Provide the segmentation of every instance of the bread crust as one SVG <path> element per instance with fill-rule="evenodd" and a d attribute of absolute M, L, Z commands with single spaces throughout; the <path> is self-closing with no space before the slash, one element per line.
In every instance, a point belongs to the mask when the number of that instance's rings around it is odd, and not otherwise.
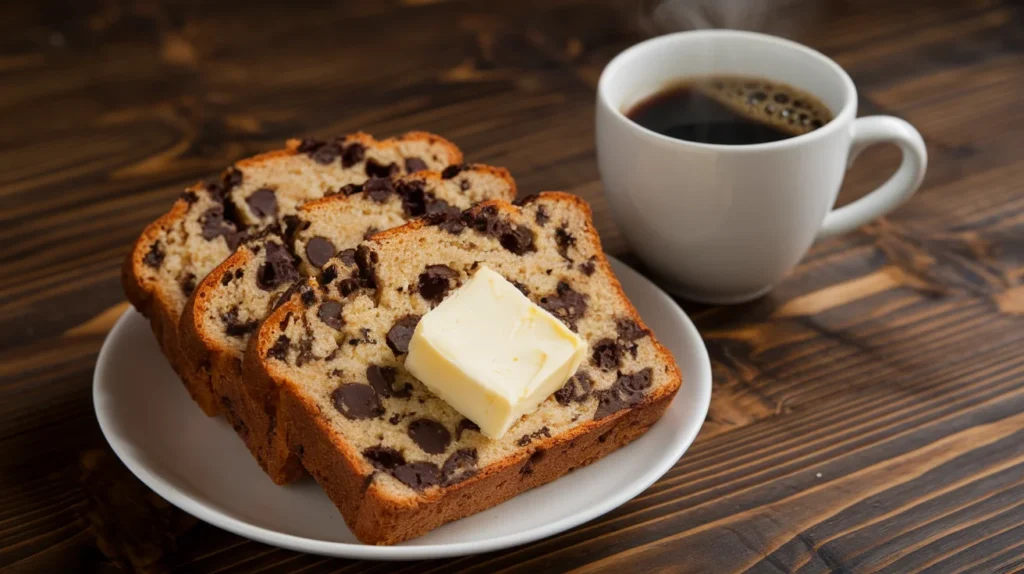
<path fill-rule="evenodd" d="M 649 397 L 642 403 L 601 420 L 576 427 L 570 431 L 531 445 L 515 456 L 490 465 L 471 478 L 446 488 L 437 487 L 418 497 L 394 498 L 372 481 L 373 471 L 367 476 L 362 457 L 345 443 L 334 442 L 315 405 L 293 394 L 285 393 L 282 408 L 291 422 L 290 438 L 296 452 L 302 452 L 302 460 L 343 516 L 346 523 L 361 542 L 377 545 L 389 545 L 420 536 L 444 524 L 488 509 L 532 488 L 548 483 L 578 468 L 588 465 L 640 437 L 661 417 L 675 395 L 675 391 Z"/>
<path fill-rule="evenodd" d="M 303 306 L 296 295 L 281 305 L 267 318 L 249 343 L 243 364 L 243 374 L 250 385 L 279 407 L 279 421 L 286 420 L 288 445 L 333 501 L 358 539 L 367 544 L 392 544 L 418 536 L 446 523 L 487 509 L 531 488 L 550 482 L 577 468 L 591 463 L 639 437 L 662 416 L 682 383 L 681 373 L 670 352 L 651 335 L 657 355 L 665 366 L 669 382 L 653 390 L 639 403 L 598 420 L 586 422 L 554 436 L 534 441 L 501 460 L 480 469 L 477 474 L 452 486 L 438 486 L 404 497 L 395 497 L 373 481 L 376 472 L 354 447 L 333 431 L 317 405 L 308 399 L 266 356 L 276 338 L 275 326 L 289 313 L 302 314 Z M 546 192 L 540 195 L 545 200 L 570 202 L 586 213 L 588 239 L 599 246 L 599 239 L 592 225 L 590 208 L 581 198 L 561 192 Z M 428 224 L 422 219 L 376 234 L 371 241 L 381 241 L 408 233 Z M 597 263 L 607 272 L 618 295 L 628 301 L 603 252 L 598 250 Z M 519 208 L 503 201 L 487 201 L 471 209 L 472 214 L 493 205 L 501 212 L 512 213 Z M 640 327 L 649 331 L 631 303 L 627 313 Z"/>
<path fill-rule="evenodd" d="M 205 310 L 205 303 L 216 288 L 217 278 L 228 272 L 245 267 L 255 256 L 246 246 L 241 246 L 202 281 L 188 302 L 179 324 L 182 362 L 194 372 L 202 372 L 208 376 L 213 400 L 220 406 L 220 412 L 231 425 L 268 476 L 277 484 L 286 484 L 307 475 L 300 462 L 287 446 L 285 434 L 287 426 L 277 419 L 276 411 L 268 412 L 264 407 L 265 403 L 254 401 L 244 387 L 241 361 L 224 349 L 197 324 Z"/>
<path fill-rule="evenodd" d="M 178 329 L 179 318 L 172 303 L 157 283 L 147 280 L 144 268 L 144 259 L 150 247 L 163 231 L 173 226 L 186 215 L 189 205 L 185 200 L 178 198 L 170 210 L 145 228 L 133 245 L 122 265 L 122 285 L 129 302 L 147 319 L 164 355 L 175 372 L 183 382 L 191 397 L 208 416 L 215 416 L 219 410 L 211 389 L 207 386 L 190 384 L 191 373 L 182 353 Z M 194 186 L 188 190 L 196 191 L 201 186 Z"/>
<path fill-rule="evenodd" d="M 147 318 L 164 354 L 194 400 L 208 417 L 221 413 L 220 401 L 214 392 L 210 365 L 202 361 L 190 361 L 183 355 L 180 325 L 181 319 L 167 294 L 162 292 L 160 284 L 147 279 L 143 261 L 150 246 L 160 233 L 184 219 L 189 207 L 187 201 L 178 198 L 170 210 L 145 228 L 126 257 L 122 266 L 122 283 L 126 296 L 135 308 Z M 346 136 L 346 140 L 384 148 L 398 147 L 406 142 L 421 141 L 440 146 L 447 152 L 447 164 L 460 164 L 464 160 L 461 151 L 451 142 L 428 132 L 413 131 L 394 138 L 376 140 L 368 134 L 359 132 Z M 302 140 L 289 139 L 284 149 L 274 150 L 238 161 L 233 166 L 243 169 L 265 162 L 297 154 Z M 195 191 L 202 190 L 202 184 L 196 184 L 188 189 Z"/>

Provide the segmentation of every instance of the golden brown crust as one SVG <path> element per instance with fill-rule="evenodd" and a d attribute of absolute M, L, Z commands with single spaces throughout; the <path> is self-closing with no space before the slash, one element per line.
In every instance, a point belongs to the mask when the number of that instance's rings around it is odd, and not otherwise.
<path fill-rule="evenodd" d="M 185 385 L 192 398 L 209 417 L 219 413 L 217 402 L 208 386 L 189 384 L 191 369 L 184 359 L 178 334 L 178 319 L 174 306 L 158 288 L 157 284 L 146 280 L 144 259 L 153 242 L 159 237 L 160 233 L 171 227 L 187 213 L 189 205 L 185 200 L 178 198 L 170 210 L 146 227 L 135 242 L 132 249 L 127 255 L 122 266 L 122 283 L 126 296 L 135 308 L 149 320 L 153 332 L 166 358 Z"/>
<path fill-rule="evenodd" d="M 202 361 L 187 361 L 181 352 L 182 342 L 179 327 L 180 318 L 166 293 L 162 293 L 159 284 L 147 280 L 143 261 L 152 243 L 161 231 L 168 229 L 184 218 L 189 206 L 184 200 L 178 199 L 169 211 L 147 226 L 133 245 L 122 266 L 122 284 L 127 297 L 134 307 L 147 318 L 163 352 L 195 401 L 208 416 L 214 416 L 220 413 L 220 406 L 212 387 L 212 375 L 208 364 Z M 394 147 L 410 141 L 423 141 L 442 146 L 446 151 L 448 164 L 457 164 L 463 161 L 463 154 L 454 144 L 436 135 L 425 132 L 412 131 L 394 138 L 378 141 L 368 134 L 360 132 L 347 136 L 348 140 L 385 147 Z M 296 154 L 301 140 L 289 139 L 284 149 L 274 150 L 238 161 L 233 165 L 242 168 Z M 200 183 L 188 189 L 202 188 Z"/>
<path fill-rule="evenodd" d="M 358 514 L 349 525 L 358 539 L 369 544 L 393 544 L 422 535 L 444 524 L 488 509 L 532 488 L 551 482 L 573 470 L 591 464 L 644 434 L 663 414 L 673 398 L 673 394 L 658 397 L 595 423 L 582 426 L 543 442 L 514 458 L 510 457 L 472 478 L 448 488 L 425 500 L 388 498 L 384 491 L 371 485 Z M 323 488 L 335 503 L 346 494 L 330 485 Z M 317 466 L 310 460 L 310 467 Z"/>
<path fill-rule="evenodd" d="M 267 412 L 261 403 L 254 402 L 245 390 L 241 361 L 208 336 L 204 329 L 198 327 L 207 302 L 216 290 L 220 277 L 228 271 L 243 268 L 255 255 L 243 245 L 201 281 L 187 303 L 179 324 L 179 338 L 183 362 L 195 378 L 204 376 L 206 388 L 212 389 L 212 396 L 220 408 L 220 412 L 231 425 L 264 470 L 276 484 L 286 484 L 306 475 L 297 457 L 288 448 L 284 434 L 286 426 L 277 419 L 277 412 Z"/>
<path fill-rule="evenodd" d="M 372 480 L 375 473 L 350 444 L 338 437 L 316 405 L 285 377 L 277 374 L 278 366 L 265 359 L 276 338 L 274 327 L 289 313 L 301 314 L 303 307 L 297 296 L 285 302 L 270 315 L 248 345 L 242 373 L 269 400 L 276 401 L 288 427 L 288 444 L 343 514 L 347 524 L 361 541 L 370 544 L 392 544 L 418 536 L 448 522 L 482 511 L 529 489 L 554 480 L 576 468 L 592 463 L 643 434 L 665 411 L 681 385 L 681 374 L 671 354 L 655 339 L 657 353 L 665 366 L 670 382 L 657 388 L 637 404 L 596 421 L 587 422 L 555 436 L 534 442 L 496 463 L 491 464 L 469 479 L 449 487 L 434 487 L 414 496 L 396 497 Z M 591 223 L 589 206 L 581 198 L 561 192 L 546 192 L 540 196 L 546 200 L 570 202 L 587 214 L 587 236 L 598 246 L 599 238 Z M 374 235 L 373 242 L 387 240 L 426 226 L 426 221 L 418 220 Z M 518 208 L 504 201 L 496 200 L 482 203 L 471 209 L 472 214 L 494 205 L 500 212 L 513 213 Z M 642 329 L 648 329 L 633 306 L 628 305 L 629 315 Z M 614 278 L 606 257 L 598 249 L 600 265 Z M 627 301 L 616 277 L 613 284 L 618 294 Z"/>

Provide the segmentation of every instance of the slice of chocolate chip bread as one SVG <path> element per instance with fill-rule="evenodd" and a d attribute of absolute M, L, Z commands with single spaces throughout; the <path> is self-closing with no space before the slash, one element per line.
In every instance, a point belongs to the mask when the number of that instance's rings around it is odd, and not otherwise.
<path fill-rule="evenodd" d="M 681 384 L 681 374 L 669 352 L 654 338 L 623 293 L 602 252 L 585 201 L 564 193 L 543 193 L 517 207 L 502 201 L 485 202 L 459 215 L 446 211 L 373 236 L 358 247 L 354 260 L 359 274 L 355 285 L 342 280 L 304 282 L 266 319 L 248 345 L 243 367 L 248 383 L 262 390 L 264 402 L 277 404 L 280 419 L 287 420 L 287 443 L 332 499 L 357 537 L 366 543 L 389 544 L 415 537 L 445 523 L 482 510 L 596 460 L 643 434 L 662 414 Z M 499 273 L 586 340 L 589 355 L 577 372 L 533 413 L 524 416 L 500 439 L 491 440 L 407 372 L 403 363 L 417 321 L 470 277 L 481 264 Z M 342 256 L 327 265 L 350 268 Z"/>
<path fill-rule="evenodd" d="M 184 359 L 194 377 L 206 374 L 223 413 L 274 482 L 284 484 L 304 474 L 297 458 L 288 450 L 285 435 L 286 424 L 277 415 L 275 402 L 266 402 L 260 389 L 254 388 L 250 397 L 241 373 L 241 362 L 249 338 L 283 294 L 301 276 L 319 276 L 322 283 L 344 282 L 343 290 L 355 290 L 361 285 L 355 261 L 355 246 L 373 231 L 392 228 L 414 217 L 451 210 L 457 212 L 487 199 L 514 199 L 516 185 L 506 170 L 482 165 L 470 165 L 450 169 L 444 173 L 424 171 L 394 179 L 372 178 L 361 186 L 353 186 L 346 192 L 301 205 L 288 222 L 288 232 L 283 235 L 269 233 L 244 243 L 201 282 L 184 310 L 180 326 Z M 339 304 L 322 306 L 317 318 L 340 332 L 344 328 Z"/>
<path fill-rule="evenodd" d="M 178 324 L 185 303 L 200 280 L 231 253 L 245 236 L 276 226 L 303 203 L 366 181 L 369 177 L 431 169 L 439 170 L 462 161 L 461 152 L 450 142 L 432 134 L 416 132 L 379 142 L 367 134 L 358 133 L 327 142 L 309 139 L 288 141 L 286 149 L 271 152 L 240 161 L 226 171 L 219 181 L 190 187 L 167 213 L 148 226 L 136 241 L 122 268 L 122 282 L 129 300 L 148 319 L 164 353 L 198 404 L 209 416 L 218 413 L 218 405 L 203 377 L 193 380 L 181 357 Z"/>

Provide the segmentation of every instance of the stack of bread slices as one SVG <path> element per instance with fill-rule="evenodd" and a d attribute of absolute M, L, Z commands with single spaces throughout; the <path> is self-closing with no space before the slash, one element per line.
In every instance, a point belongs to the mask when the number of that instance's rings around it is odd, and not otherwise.
<path fill-rule="evenodd" d="M 505 169 L 465 162 L 457 146 L 439 136 L 416 132 L 381 141 L 360 132 L 331 140 L 289 140 L 286 148 L 237 162 L 213 182 L 194 185 L 140 235 L 124 264 L 123 283 L 130 302 L 148 319 L 164 353 L 198 406 L 210 416 L 224 415 L 273 482 L 284 484 L 309 474 L 320 483 L 359 540 L 372 544 L 393 544 L 494 505 L 594 461 L 642 435 L 663 413 L 682 382 L 679 369 L 625 296 L 604 255 L 586 202 L 567 193 L 545 192 L 515 202 L 517 186 Z M 575 373 L 534 411 L 522 416 L 501 438 L 490 438 L 408 372 L 404 364 L 416 322 L 468 281 L 482 265 L 496 272 L 587 342 L 588 355 Z"/>

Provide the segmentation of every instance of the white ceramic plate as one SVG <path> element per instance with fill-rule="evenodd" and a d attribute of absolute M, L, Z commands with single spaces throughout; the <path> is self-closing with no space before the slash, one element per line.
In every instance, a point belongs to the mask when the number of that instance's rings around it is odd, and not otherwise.
<path fill-rule="evenodd" d="M 615 259 L 611 262 L 626 292 L 646 322 L 674 354 L 683 371 L 684 383 L 663 418 L 643 437 L 598 462 L 481 513 L 444 526 L 414 540 L 390 547 L 363 545 L 356 540 L 333 505 L 311 478 L 282 488 L 274 485 L 263 473 L 228 424 L 221 418 L 207 418 L 194 404 L 160 352 L 144 318 L 132 309 L 125 313 L 110 332 L 99 354 L 94 379 L 94 404 L 100 426 L 111 447 L 134 474 L 163 498 L 194 516 L 229 531 L 264 543 L 305 552 L 350 558 L 394 560 L 437 558 L 490 551 L 522 544 L 562 532 L 608 512 L 641 493 L 672 467 L 695 437 L 708 411 L 712 374 L 706 349 L 695 327 L 674 301 L 647 279 Z"/>

